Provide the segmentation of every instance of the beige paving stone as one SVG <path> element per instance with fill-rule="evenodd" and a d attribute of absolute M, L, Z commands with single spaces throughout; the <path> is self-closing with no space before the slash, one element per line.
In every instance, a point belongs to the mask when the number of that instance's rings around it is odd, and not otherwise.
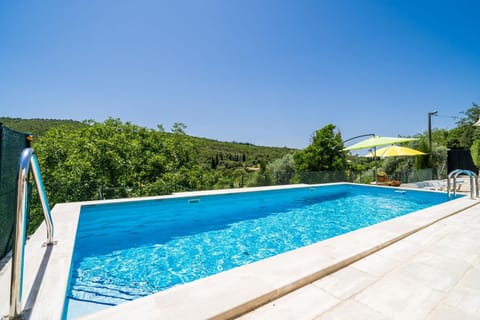
<path fill-rule="evenodd" d="M 409 236 L 404 239 L 404 241 L 406 241 L 418 246 L 423 246 L 438 242 L 438 241 L 444 237 L 444 235 L 442 234 L 438 234 L 437 231 L 441 229 L 440 225 L 435 224 L 429 227 Z"/>
<path fill-rule="evenodd" d="M 410 262 L 396 271 L 396 274 L 410 279 L 427 287 L 442 291 L 447 292 L 456 285 L 456 284 L 461 278 L 468 267 L 455 269 L 447 270 L 446 269 L 417 262 Z"/>
<path fill-rule="evenodd" d="M 249 313 L 237 319 L 246 320 L 259 320 L 268 319 L 287 320 L 291 319 L 302 320 L 302 319 L 309 320 L 331 308 L 339 302 L 339 299 L 333 297 L 319 288 L 312 285 L 308 285 L 288 295 L 276 300 Z"/>
<path fill-rule="evenodd" d="M 445 299 L 442 303 L 460 310 L 466 314 L 475 315 L 480 315 L 480 290 L 476 290 L 459 286 L 453 289 Z"/>
<path fill-rule="evenodd" d="M 471 267 L 465 274 L 463 278 L 462 278 L 460 282 L 460 286 L 467 288 L 478 290 L 480 291 L 480 267 Z"/>
<path fill-rule="evenodd" d="M 427 251 L 423 251 L 410 260 L 410 265 L 422 264 L 433 268 L 434 270 L 429 272 L 428 268 L 424 268 L 424 272 L 421 276 L 420 282 L 424 282 L 428 285 L 427 281 L 430 279 L 433 283 L 433 287 L 442 290 L 449 290 L 454 285 L 459 282 L 466 272 L 471 268 L 471 264 L 461 259 L 455 259 Z"/>
<path fill-rule="evenodd" d="M 379 254 L 373 254 L 365 258 L 352 264 L 351 267 L 355 268 L 359 270 L 378 277 L 383 275 L 395 268 L 398 264 L 398 261 L 385 257 Z"/>
<path fill-rule="evenodd" d="M 355 300 L 361 302 L 380 313 L 392 319 L 407 319 L 411 320 L 418 319 L 424 319 L 436 306 L 445 296 L 445 293 L 433 289 L 421 284 L 414 280 L 409 278 L 403 277 L 397 274 L 390 274 L 355 296 Z"/>
<path fill-rule="evenodd" d="M 465 214 L 457 215 L 449 222 L 455 224 L 457 224 L 456 223 L 464 225 L 472 225 L 479 224 L 480 222 L 480 210 L 476 207 L 474 207 L 466 213 Z"/>
<path fill-rule="evenodd" d="M 364 289 L 369 285 L 376 281 L 378 278 L 372 275 L 351 267 L 346 267 L 313 283 L 313 285 L 322 289 L 335 297 L 342 299 L 346 299 L 354 295 Z"/>
<path fill-rule="evenodd" d="M 471 206 L 469 211 L 465 212 L 460 215 L 456 215 L 452 217 L 452 218 L 449 222 L 449 224 L 454 225 L 474 225 L 480 223 L 480 219 L 479 217 L 480 211 L 479 209 L 476 205 L 472 207 Z"/>
<path fill-rule="evenodd" d="M 367 306 L 361 303 L 354 300 L 347 300 L 328 311 L 322 314 L 315 318 L 315 320 L 348 320 L 357 319 L 380 320 L 387 320 L 387 317 L 373 310 Z"/>
<path fill-rule="evenodd" d="M 421 251 L 422 247 L 418 245 L 411 242 L 405 241 L 400 241 L 377 252 L 377 254 L 383 257 L 399 261 L 405 261 L 409 259 Z"/>
<path fill-rule="evenodd" d="M 411 262 L 422 263 L 430 266 L 435 267 L 457 273 L 458 272 L 464 273 L 469 267 L 470 269 L 471 264 L 465 261 L 451 258 L 452 257 L 442 255 L 436 252 L 429 251 L 429 248 L 425 248 L 425 250 L 420 252 L 411 259 Z"/>
<path fill-rule="evenodd" d="M 477 259 L 480 255 L 480 251 L 473 247 L 458 242 L 452 241 L 447 238 L 440 240 L 434 244 L 432 244 L 427 247 L 428 251 L 433 253 L 447 257 L 456 260 L 462 260 L 471 263 Z"/>
<path fill-rule="evenodd" d="M 439 305 L 425 320 L 480 320 L 480 316 L 478 315 L 467 314 L 460 310 L 456 308 L 446 305 Z"/>
<path fill-rule="evenodd" d="M 461 245 L 466 245 L 475 250 L 480 250 L 480 233 L 476 231 L 480 229 L 480 224 L 478 225 L 464 225 L 461 233 L 452 234 L 448 239 L 443 239 L 443 241 L 449 240 L 453 242 L 457 242 Z"/>
<path fill-rule="evenodd" d="M 480 256 L 479 256 L 472 262 L 472 266 L 476 266 L 476 267 L 480 266 Z"/>
<path fill-rule="evenodd" d="M 430 214 L 424 212 L 426 211 L 421 210 L 421 211 L 416 212 L 402 217 L 404 220 L 418 227 L 422 227 L 428 224 L 432 221 L 432 218 L 435 219 L 439 217 L 434 217 Z"/>
<path fill-rule="evenodd" d="M 400 235 L 409 232 L 419 227 L 416 223 L 412 223 L 403 217 L 399 217 L 397 218 L 385 221 L 379 225 L 380 228 L 385 231 Z"/>
<path fill-rule="evenodd" d="M 339 246 L 335 238 L 329 239 L 325 241 L 324 252 L 335 259 L 350 257 L 366 252 L 364 250 L 372 249 L 380 243 L 394 239 L 397 235 L 397 234 L 378 228 L 378 225 L 374 225 L 369 227 L 341 235 L 342 241 L 342 246 Z"/>

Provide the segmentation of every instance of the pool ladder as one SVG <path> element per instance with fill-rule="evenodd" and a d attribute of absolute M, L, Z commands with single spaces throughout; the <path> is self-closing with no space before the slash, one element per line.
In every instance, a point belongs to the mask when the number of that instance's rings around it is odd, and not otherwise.
<path fill-rule="evenodd" d="M 453 200 L 456 196 L 456 184 L 457 180 L 456 180 L 459 175 L 465 175 L 469 176 L 470 180 L 470 195 L 471 199 L 479 198 L 478 175 L 473 172 L 469 170 L 460 169 L 456 169 L 448 174 L 447 183 L 447 195 L 449 200 L 451 197 L 451 178 L 453 182 L 453 189 L 452 187 L 453 195 Z M 475 197 L 474 194 L 474 189 L 475 191 Z"/>
<path fill-rule="evenodd" d="M 45 220 L 47 232 L 47 240 L 44 245 L 48 246 L 54 244 L 53 237 L 54 233 L 54 229 L 49 207 L 40 171 L 38 160 L 32 148 L 25 148 L 20 155 L 19 164 L 19 169 L 17 185 L 17 200 L 16 223 L 14 229 L 14 240 L 12 252 L 12 264 L 10 294 L 10 305 L 9 314 L 5 319 L 19 319 L 23 318 L 21 301 L 22 295 L 23 276 L 26 233 L 27 213 L 27 185 L 29 173 L 31 169 L 39 195 Z"/>

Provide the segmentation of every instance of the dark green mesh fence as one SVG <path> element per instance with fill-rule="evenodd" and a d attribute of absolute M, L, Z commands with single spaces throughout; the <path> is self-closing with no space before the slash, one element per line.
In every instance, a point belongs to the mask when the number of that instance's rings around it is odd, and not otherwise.
<path fill-rule="evenodd" d="M 0 259 L 4 257 L 11 248 L 15 219 L 17 196 L 18 163 L 21 152 L 24 148 L 29 147 L 29 142 L 27 139 L 28 134 L 15 131 L 8 128 L 0 124 Z"/>
<path fill-rule="evenodd" d="M 298 182 L 302 183 L 311 184 L 329 183 L 342 182 L 353 182 L 353 176 L 345 171 L 320 171 L 316 172 L 297 172 Z"/>

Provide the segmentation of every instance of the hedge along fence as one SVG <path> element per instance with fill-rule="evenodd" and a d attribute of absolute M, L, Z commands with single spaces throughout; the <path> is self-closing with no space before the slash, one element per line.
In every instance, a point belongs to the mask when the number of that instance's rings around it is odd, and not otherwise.
<path fill-rule="evenodd" d="M 0 259 L 4 257 L 11 249 L 12 245 L 14 228 L 16 217 L 18 173 L 18 165 L 20 155 L 23 149 L 30 146 L 30 142 L 28 138 L 30 134 L 14 131 L 0 124 Z"/>

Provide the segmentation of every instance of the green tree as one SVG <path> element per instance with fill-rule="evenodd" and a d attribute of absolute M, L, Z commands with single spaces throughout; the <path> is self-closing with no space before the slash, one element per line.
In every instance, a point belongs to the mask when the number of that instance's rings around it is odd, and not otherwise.
<path fill-rule="evenodd" d="M 477 168 L 480 168 L 480 139 L 474 141 L 470 149 L 470 151 L 472 158 L 473 162 Z"/>
<path fill-rule="evenodd" d="M 434 145 L 434 149 L 432 152 L 432 162 L 433 166 L 436 170 L 436 176 L 439 178 L 446 178 L 447 174 L 447 158 L 448 150 L 445 146 L 441 145 Z"/>
<path fill-rule="evenodd" d="M 245 177 L 247 174 L 247 173 L 243 167 L 237 167 L 233 172 L 233 178 L 232 183 L 233 181 L 233 187 L 239 187 L 241 188 L 245 186 Z"/>
<path fill-rule="evenodd" d="M 267 167 L 267 161 L 264 159 L 260 159 L 259 164 L 259 171 L 254 173 L 255 177 L 252 184 L 251 182 L 248 186 L 266 186 L 271 185 L 273 184 L 273 180 L 270 172 Z"/>
<path fill-rule="evenodd" d="M 445 129 L 433 129 L 432 132 L 432 144 L 435 145 L 435 144 L 439 146 L 447 146 L 447 141 L 449 133 L 449 130 Z M 427 134 L 426 132 L 425 135 Z"/>
<path fill-rule="evenodd" d="M 292 154 L 287 154 L 283 157 L 275 160 L 268 165 L 268 171 L 270 171 L 276 182 L 276 184 L 288 184 L 294 176 L 295 172 L 295 166 L 294 159 Z"/>
<path fill-rule="evenodd" d="M 415 158 L 415 166 L 414 164 L 415 169 L 419 169 L 432 168 L 431 158 L 429 154 L 429 144 L 427 135 L 425 135 L 420 137 L 420 139 L 413 145 L 417 145 L 414 148 L 425 153 L 427 153 L 427 155 L 417 156 Z"/>
<path fill-rule="evenodd" d="M 157 130 L 161 132 L 165 132 L 164 126 L 162 124 L 158 124 L 157 126 Z"/>
<path fill-rule="evenodd" d="M 185 135 L 186 134 L 186 130 L 187 126 L 183 123 L 179 122 L 175 122 L 172 127 L 171 132 L 174 133 L 181 134 Z"/>
<path fill-rule="evenodd" d="M 83 127 L 73 130 L 68 128 L 60 127 L 49 130 L 36 146 L 36 150 L 52 203 L 83 200 L 97 199 L 100 187 L 110 197 L 123 197 L 135 195 L 144 195 L 147 191 L 150 195 L 167 193 L 177 187 L 181 186 L 186 189 L 199 187 L 198 171 L 200 171 L 195 157 L 196 151 L 188 136 L 181 134 L 172 134 L 151 130 L 110 118 L 103 123 L 87 121 Z"/>
<path fill-rule="evenodd" d="M 457 127 L 449 131 L 447 139 L 447 147 L 453 149 L 470 149 L 471 146 L 474 140 L 480 139 L 480 128 L 472 125 L 479 119 L 480 113 L 480 107 L 477 103 L 472 103 L 472 107 L 467 110 L 468 111 L 462 112 L 464 115 L 457 123 Z"/>
<path fill-rule="evenodd" d="M 480 116 L 480 107 L 477 103 L 473 102 L 472 101 L 472 105 L 470 108 L 463 112 L 461 112 L 464 116 L 460 118 L 457 122 L 457 126 L 463 126 L 467 125 L 471 126 L 479 120 Z"/>
<path fill-rule="evenodd" d="M 345 154 L 343 150 L 344 147 L 340 133 L 333 133 L 336 127 L 332 124 L 329 124 L 321 129 L 316 131 L 312 139 L 312 143 L 306 148 L 294 154 L 294 159 L 296 170 L 301 171 L 332 171 L 345 169 L 346 165 Z"/>

